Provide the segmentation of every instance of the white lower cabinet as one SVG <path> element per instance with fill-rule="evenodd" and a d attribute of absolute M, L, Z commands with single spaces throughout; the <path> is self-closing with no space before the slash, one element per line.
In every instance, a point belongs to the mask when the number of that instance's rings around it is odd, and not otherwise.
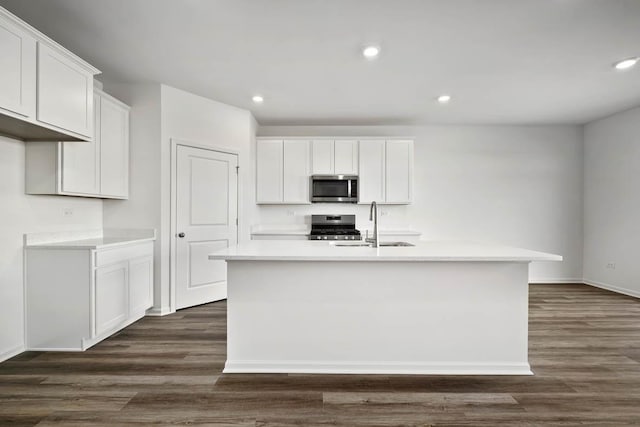
<path fill-rule="evenodd" d="M 124 322 L 128 315 L 128 289 L 129 263 L 125 261 L 120 263 L 96 269 L 95 276 L 95 336 L 100 335 L 107 331 Z"/>
<path fill-rule="evenodd" d="M 128 274 L 129 280 L 128 305 L 130 315 L 136 316 L 143 315 L 153 304 L 153 255 L 134 259 L 129 262 L 129 267 Z"/>
<path fill-rule="evenodd" d="M 25 251 L 26 257 L 26 345 L 28 350 L 58 350 L 63 351 L 84 350 L 144 316 L 147 309 L 152 306 L 153 286 L 153 241 L 101 248 L 45 247 L 27 247 Z"/>

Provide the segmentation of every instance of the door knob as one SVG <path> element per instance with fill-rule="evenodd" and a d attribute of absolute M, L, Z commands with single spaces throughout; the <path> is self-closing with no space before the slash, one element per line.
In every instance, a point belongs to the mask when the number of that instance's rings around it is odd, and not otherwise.
<path fill-rule="evenodd" d="M 185 233 L 183 232 L 179 233 L 178 236 L 179 238 L 183 238 L 185 237 Z"/>

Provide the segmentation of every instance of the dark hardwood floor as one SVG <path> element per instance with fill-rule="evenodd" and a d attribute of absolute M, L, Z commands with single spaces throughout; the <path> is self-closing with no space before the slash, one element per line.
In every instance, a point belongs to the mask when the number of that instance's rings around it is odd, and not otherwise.
<path fill-rule="evenodd" d="M 0 364 L 0 425 L 49 426 L 198 425 L 221 426 L 494 426 L 498 425 L 521 426 L 551 425 L 564 426 L 609 426 L 640 425 L 640 300 L 581 285 L 531 285 L 530 290 L 530 361 L 536 376 L 377 376 L 319 375 L 221 375 L 225 357 L 226 304 L 221 302 L 188 309 L 163 318 L 145 318 L 84 353 L 55 353 L 27 352 Z"/>

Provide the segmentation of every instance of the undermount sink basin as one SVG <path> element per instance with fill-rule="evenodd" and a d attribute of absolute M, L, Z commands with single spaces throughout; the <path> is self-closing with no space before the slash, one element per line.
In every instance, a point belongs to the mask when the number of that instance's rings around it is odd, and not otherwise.
<path fill-rule="evenodd" d="M 349 247 L 370 247 L 371 245 L 370 243 L 360 241 L 360 242 L 333 242 L 330 244 L 334 246 Z M 396 241 L 394 242 L 380 242 L 379 245 L 381 247 L 410 247 L 416 245 L 406 242 Z"/>

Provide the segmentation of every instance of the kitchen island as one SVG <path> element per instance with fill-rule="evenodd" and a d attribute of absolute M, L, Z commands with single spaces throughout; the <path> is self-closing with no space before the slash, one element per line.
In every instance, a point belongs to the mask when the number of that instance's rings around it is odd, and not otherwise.
<path fill-rule="evenodd" d="M 316 373 L 490 375 L 500 374 L 523 375 L 532 374 L 528 362 L 528 264 L 532 261 L 561 261 L 561 256 L 512 247 L 464 242 L 421 242 L 411 247 L 348 247 L 320 241 L 251 241 L 210 255 L 209 260 L 227 260 L 228 321 L 226 373 Z"/>

